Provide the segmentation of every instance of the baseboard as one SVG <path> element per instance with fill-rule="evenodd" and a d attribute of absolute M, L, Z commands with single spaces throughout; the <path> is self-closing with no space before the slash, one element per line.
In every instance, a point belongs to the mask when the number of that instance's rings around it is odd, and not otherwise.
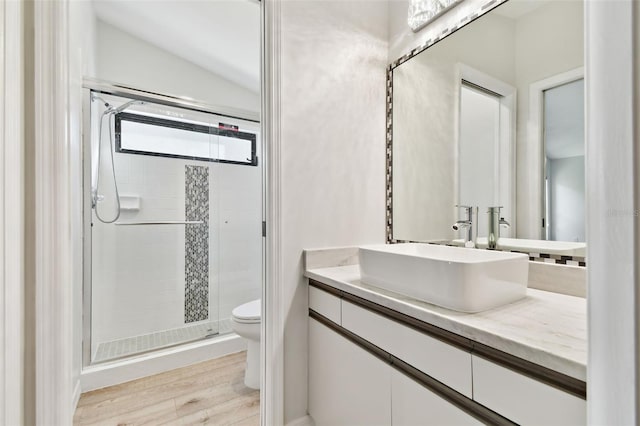
<path fill-rule="evenodd" d="M 285 426 L 314 426 L 315 424 L 311 416 L 307 415 L 302 417 L 301 417 L 294 420 L 286 424 L 288 425 Z"/>
<path fill-rule="evenodd" d="M 78 405 L 81 394 L 81 381 L 78 379 L 75 384 L 72 396 L 72 413 L 75 413 L 76 410 Z"/>
<path fill-rule="evenodd" d="M 194 364 L 245 350 L 247 346 L 246 340 L 232 332 L 231 334 L 222 336 L 155 352 L 124 360 L 88 367 L 82 370 L 81 381 L 82 392 L 103 388 Z"/>

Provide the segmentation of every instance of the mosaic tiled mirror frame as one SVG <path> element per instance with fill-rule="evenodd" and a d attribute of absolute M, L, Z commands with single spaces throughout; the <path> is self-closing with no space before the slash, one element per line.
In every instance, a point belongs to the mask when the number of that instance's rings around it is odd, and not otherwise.
<path fill-rule="evenodd" d="M 393 70 L 436 43 L 450 35 L 508 0 L 490 0 L 480 10 L 465 17 L 456 24 L 444 30 L 435 36 L 388 65 L 386 72 L 386 184 L 385 192 L 386 196 L 386 240 L 388 244 L 415 242 L 407 240 L 398 240 L 393 238 L 393 198 L 392 187 L 393 177 L 392 173 L 393 139 Z M 529 256 L 530 261 L 586 267 L 586 257 L 561 255 L 542 253 L 522 252 Z"/>

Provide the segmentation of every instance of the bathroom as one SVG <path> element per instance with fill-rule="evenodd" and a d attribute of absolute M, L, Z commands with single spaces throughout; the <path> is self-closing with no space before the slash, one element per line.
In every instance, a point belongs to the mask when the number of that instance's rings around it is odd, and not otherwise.
<path fill-rule="evenodd" d="M 61 1 L 3 3 L 3 249 L 2 424 L 181 423 L 292 425 L 329 424 L 553 424 L 638 424 L 638 320 L 640 309 L 637 258 L 640 159 L 634 147 L 640 81 L 637 38 L 640 10 L 635 2 L 490 0 L 436 1 L 383 0 L 367 1 Z M 454 302 L 469 306 L 447 305 L 446 291 L 413 284 L 400 289 L 402 278 L 436 274 L 406 259 L 432 259 L 437 251 L 451 264 L 513 262 L 512 292 L 492 299 L 494 287 L 465 289 Z M 483 373 L 507 384 L 498 391 L 482 389 Z M 572 131 L 571 143 L 552 147 L 555 134 Z M 442 371 L 459 374 L 452 380 L 424 361 L 444 362 Z M 461 39 L 470 56 L 447 50 Z M 571 89 L 569 104 L 563 92 L 554 100 L 555 88 Z M 541 66 L 553 60 L 562 64 L 548 72 Z M 493 126 L 475 120 L 487 111 Z M 481 283 L 482 270 L 465 275 Z M 475 111 L 472 100 L 492 107 Z M 248 316 L 240 307 L 254 301 Z"/>

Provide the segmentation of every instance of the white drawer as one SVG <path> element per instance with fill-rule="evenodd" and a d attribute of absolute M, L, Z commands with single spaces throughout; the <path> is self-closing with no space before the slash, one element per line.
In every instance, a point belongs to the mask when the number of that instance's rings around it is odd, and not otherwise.
<path fill-rule="evenodd" d="M 337 324 L 341 324 L 341 299 L 327 292 L 312 286 L 309 286 L 309 307 Z"/>
<path fill-rule="evenodd" d="M 424 425 L 428 418 L 428 424 L 435 425 L 482 425 L 481 422 L 425 387 L 399 372 L 393 371 L 391 376 L 392 388 L 392 426 L 409 426 Z"/>
<path fill-rule="evenodd" d="M 586 401 L 570 394 L 476 356 L 473 356 L 473 399 L 477 402 L 519 424 L 526 425 L 560 425 L 565 426 L 586 424 Z"/>
<path fill-rule="evenodd" d="M 389 426 L 391 422 L 391 374 L 392 370 L 390 366 L 314 319 L 309 318 L 308 323 L 309 342 L 308 410 L 316 426 L 339 426 L 343 425 L 354 426 Z"/>
<path fill-rule="evenodd" d="M 430 376 L 470 398 L 472 394 L 471 354 L 399 323 L 343 300 L 342 305 L 342 326 Z"/>

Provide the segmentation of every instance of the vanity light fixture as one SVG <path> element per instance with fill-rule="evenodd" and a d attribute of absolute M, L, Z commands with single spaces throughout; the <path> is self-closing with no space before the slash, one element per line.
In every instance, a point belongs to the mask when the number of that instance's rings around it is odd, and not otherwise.
<path fill-rule="evenodd" d="M 432 21 L 447 11 L 463 1 L 464 0 L 411 0 L 408 11 L 408 24 L 413 31 L 416 32 L 420 30 Z"/>

